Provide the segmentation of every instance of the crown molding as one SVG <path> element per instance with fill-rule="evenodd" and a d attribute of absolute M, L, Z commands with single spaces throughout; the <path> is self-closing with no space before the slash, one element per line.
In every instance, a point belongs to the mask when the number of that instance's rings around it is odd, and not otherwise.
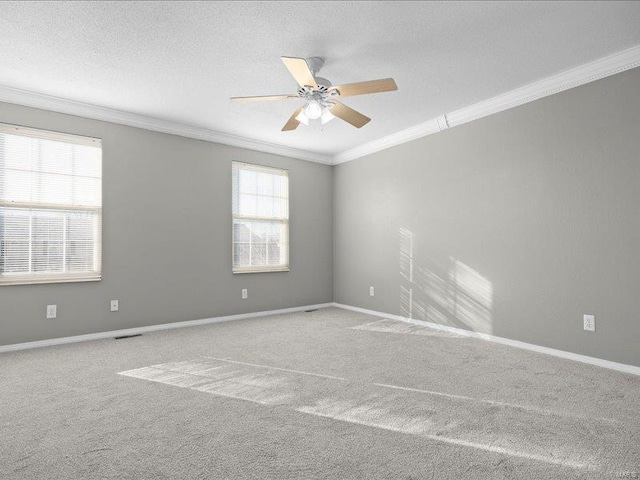
<path fill-rule="evenodd" d="M 625 71 L 640 66 L 640 45 L 631 48 L 563 72 L 475 104 L 450 113 L 446 115 L 450 126 L 456 126 L 524 104 Z"/>
<path fill-rule="evenodd" d="M 638 45 L 505 93 L 435 118 L 398 132 L 344 151 L 332 156 L 234 135 L 203 128 L 80 102 L 9 87 L 0 86 L 0 102 L 6 102 L 134 127 L 273 154 L 330 165 L 336 165 L 369 155 L 385 149 L 423 137 L 551 95 L 640 66 L 640 45 Z"/>
<path fill-rule="evenodd" d="M 12 103 L 71 115 L 114 123 L 143 129 L 201 140 L 273 154 L 325 164 L 331 164 L 333 160 L 330 156 L 230 134 L 133 113 L 33 92 L 4 86 L 0 86 L 0 102 Z"/>
<path fill-rule="evenodd" d="M 334 165 L 346 162 L 425 136 L 515 107 L 548 96 L 640 66 L 640 45 L 622 51 L 566 71 L 449 113 L 396 133 L 356 147 L 334 155 L 333 160 Z"/>
<path fill-rule="evenodd" d="M 434 119 L 428 121 L 374 141 L 361 145 L 338 154 L 334 155 L 333 160 L 334 165 L 347 162 L 388 148 L 408 142 L 412 140 L 436 133 L 442 130 L 442 120 Z"/>

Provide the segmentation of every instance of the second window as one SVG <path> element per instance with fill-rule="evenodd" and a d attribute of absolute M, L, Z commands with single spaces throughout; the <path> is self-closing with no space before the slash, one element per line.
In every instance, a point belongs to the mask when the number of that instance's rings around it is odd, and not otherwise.
<path fill-rule="evenodd" d="M 232 163 L 233 216 L 233 273 L 289 271 L 289 179 L 287 170 L 236 162 Z"/>

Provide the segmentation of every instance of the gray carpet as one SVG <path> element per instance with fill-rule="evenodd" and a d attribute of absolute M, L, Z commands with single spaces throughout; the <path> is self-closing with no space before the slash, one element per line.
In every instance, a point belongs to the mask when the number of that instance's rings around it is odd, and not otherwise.
<path fill-rule="evenodd" d="M 152 333 L 131 339 L 95 341 L 0 355 L 0 478 L 5 479 L 409 479 L 571 479 L 640 478 L 640 377 L 397 322 L 332 308 L 309 313 L 298 313 Z"/>

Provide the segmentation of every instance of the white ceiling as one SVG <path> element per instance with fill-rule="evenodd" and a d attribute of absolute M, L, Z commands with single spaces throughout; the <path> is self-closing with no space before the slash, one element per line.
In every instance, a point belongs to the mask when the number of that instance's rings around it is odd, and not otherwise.
<path fill-rule="evenodd" d="M 397 2 L 134 2 L 0 2 L 0 85 L 153 117 L 325 155 L 333 155 L 535 81 L 640 44 L 640 2 Z M 232 105 L 228 97 L 235 96 L 294 93 L 297 85 L 280 60 L 281 55 L 302 57 L 319 56 L 326 58 L 321 74 L 335 84 L 394 77 L 400 89 L 396 92 L 346 98 L 344 102 L 373 119 L 359 130 L 337 119 L 323 127 L 302 125 L 294 132 L 279 131 L 300 100 Z"/>

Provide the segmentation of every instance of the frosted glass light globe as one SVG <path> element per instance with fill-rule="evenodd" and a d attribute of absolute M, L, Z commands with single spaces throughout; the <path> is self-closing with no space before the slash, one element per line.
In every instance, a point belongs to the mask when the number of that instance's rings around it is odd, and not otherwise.
<path fill-rule="evenodd" d="M 315 100 L 311 100 L 304 109 L 305 113 L 309 119 L 319 119 L 322 114 L 322 106 Z"/>

